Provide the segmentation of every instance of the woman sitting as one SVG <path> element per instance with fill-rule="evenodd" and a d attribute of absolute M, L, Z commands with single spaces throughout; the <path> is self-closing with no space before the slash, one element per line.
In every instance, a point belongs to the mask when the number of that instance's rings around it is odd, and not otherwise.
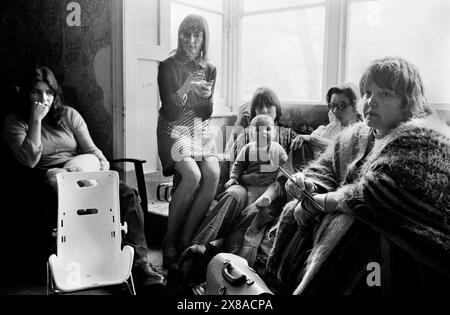
<path fill-rule="evenodd" d="M 243 214 L 241 213 L 247 205 L 247 186 L 253 186 L 266 187 L 276 181 L 278 174 L 278 170 L 270 172 L 253 172 L 241 174 L 239 180 L 239 185 L 232 185 L 223 193 L 218 198 L 218 202 L 208 213 L 194 237 L 193 244 L 201 245 L 205 245 L 217 239 L 230 236 L 229 234 L 238 226 L 241 233 L 244 233 L 253 218 L 247 216 L 246 223 L 238 223 L 247 213 Z M 292 141 L 297 135 L 292 129 L 279 126 L 279 122 L 281 115 L 281 105 L 276 94 L 270 88 L 262 87 L 256 90 L 252 98 L 250 110 L 252 118 L 261 115 L 266 115 L 272 118 L 276 125 L 275 128 L 276 132 L 273 141 L 278 142 L 285 151 L 288 152 Z M 250 141 L 250 135 L 251 131 L 247 127 L 238 137 L 229 153 L 229 157 L 236 156 Z M 236 247 L 235 250 L 239 250 L 240 245 L 232 240 L 224 242 L 231 246 Z M 275 216 L 271 215 L 271 220 L 274 220 Z"/>
<path fill-rule="evenodd" d="M 450 273 L 450 228 L 448 219 L 450 208 L 450 128 L 433 113 L 425 99 L 422 81 L 416 67 L 402 59 L 389 57 L 372 63 L 364 73 L 360 82 L 360 89 L 363 96 L 364 123 L 359 123 L 341 133 L 332 145 L 313 163 L 286 183 L 286 189 L 289 194 L 298 199 L 287 204 L 281 216 L 275 242 L 268 265 L 284 292 L 299 294 L 330 294 L 373 293 L 411 293 L 415 288 L 423 293 L 437 292 L 444 287 L 438 284 L 448 284 Z M 370 279 L 371 268 L 381 265 L 381 279 Z M 313 195 L 314 202 L 305 197 L 304 190 Z"/>
<path fill-rule="evenodd" d="M 29 214 L 36 215 L 38 220 L 51 229 L 55 227 L 57 220 L 57 191 L 56 174 L 63 172 L 109 170 L 109 164 L 102 152 L 95 145 L 89 133 L 86 123 L 82 117 L 75 109 L 62 104 L 62 91 L 52 71 L 46 67 L 36 67 L 25 77 L 20 89 L 20 100 L 15 112 L 7 116 L 5 120 L 3 134 L 6 142 L 17 161 L 25 167 L 27 179 L 32 186 L 43 191 L 42 199 L 49 202 L 45 210 L 49 213 Z M 146 284 L 163 283 L 163 278 L 153 267 L 147 259 L 147 246 L 144 231 L 144 215 L 136 192 L 124 183 L 120 181 L 120 212 L 122 221 L 126 221 L 129 227 L 129 231 L 123 239 L 124 243 L 132 246 L 135 251 L 134 269 L 145 278 Z M 47 230 L 49 236 L 52 230 Z"/>
<path fill-rule="evenodd" d="M 191 276 L 197 275 L 201 278 L 193 281 L 201 281 L 205 274 L 205 270 L 197 270 L 206 267 L 200 261 L 206 262 L 210 258 L 209 251 L 205 254 L 207 247 L 214 250 L 235 253 L 243 256 L 249 260 L 250 265 L 254 264 L 257 258 L 257 251 L 265 230 L 261 227 L 256 231 L 251 230 L 253 226 L 265 226 L 273 223 L 285 202 L 284 198 L 275 199 L 264 211 L 259 211 L 254 202 L 247 207 L 248 193 L 247 186 L 266 187 L 276 181 L 278 176 L 278 171 L 270 172 L 253 172 L 241 174 L 238 180 L 239 184 L 231 186 L 217 197 L 218 202 L 212 206 L 197 231 L 190 247 L 182 253 L 180 260 L 188 282 L 192 282 Z M 250 111 L 253 118 L 260 115 L 269 116 L 275 123 L 275 129 L 273 141 L 277 142 L 288 153 L 292 141 L 298 134 L 290 128 L 286 128 L 279 125 L 281 114 L 281 105 L 276 94 L 270 88 L 260 87 L 255 91 L 251 101 Z M 233 162 L 238 154 L 250 141 L 251 129 L 247 128 L 241 132 L 234 143 L 230 145 L 229 158 Z M 210 243 L 215 243 L 214 247 L 209 247 Z M 257 216 L 257 212 L 265 215 Z M 263 222 L 255 222 L 256 218 Z M 244 241 L 247 233 L 247 241 Z"/>
<path fill-rule="evenodd" d="M 161 101 L 162 105 L 160 111 L 157 130 L 158 140 L 158 151 L 165 176 L 178 175 L 181 179 L 177 186 L 169 206 L 169 211 L 167 231 L 163 243 L 163 262 L 166 267 L 176 269 L 176 263 L 179 257 L 179 253 L 189 245 L 196 230 L 215 195 L 219 178 L 219 166 L 216 154 L 215 144 L 209 127 L 211 115 L 213 111 L 213 103 L 216 75 L 216 67 L 208 62 L 208 51 L 209 33 L 206 19 L 197 15 L 188 15 L 181 23 L 178 30 L 178 47 L 169 58 L 160 63 L 158 73 L 158 82 Z"/>
<path fill-rule="evenodd" d="M 337 136 L 344 128 L 363 120 L 357 109 L 357 105 L 360 99 L 360 93 L 354 84 L 347 83 L 339 86 L 331 87 L 326 94 L 326 99 L 329 110 L 328 114 L 329 120 L 329 124 L 320 126 L 309 135 L 298 135 L 291 144 L 292 160 L 292 169 L 299 170 L 305 166 L 308 162 L 317 158 L 324 150 Z"/>

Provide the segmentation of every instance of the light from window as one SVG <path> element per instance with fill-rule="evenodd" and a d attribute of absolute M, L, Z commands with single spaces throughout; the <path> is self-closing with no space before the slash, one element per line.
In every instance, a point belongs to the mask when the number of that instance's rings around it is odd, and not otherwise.
<path fill-rule="evenodd" d="M 322 97 L 323 67 L 324 55 L 325 23 L 326 11 L 324 6 L 281 12 L 272 12 L 265 14 L 244 16 L 242 24 L 241 58 L 241 97 L 242 101 L 249 100 L 257 87 L 266 86 L 274 90 L 282 101 L 320 101 Z"/>
<path fill-rule="evenodd" d="M 387 56 L 399 56 L 414 64 L 418 67 L 423 80 L 428 101 L 432 103 L 450 103 L 450 97 L 448 91 L 450 87 L 450 0 L 379 0 L 375 1 L 354 2 L 350 5 L 346 79 L 358 83 L 363 72 L 372 61 Z"/>
<path fill-rule="evenodd" d="M 223 99 L 222 78 L 222 59 L 223 61 L 222 52 L 222 37 L 223 19 L 222 15 L 213 13 L 178 3 L 171 3 L 171 50 L 177 49 L 178 39 L 178 28 L 184 18 L 190 14 L 197 14 L 203 16 L 207 21 L 209 28 L 209 35 L 210 33 L 208 52 L 209 62 L 213 64 L 217 69 L 217 74 L 215 90 L 215 99 Z M 195 4 L 199 5 L 201 4 L 209 8 L 223 8 L 222 0 L 196 0 Z M 189 4 L 194 4 L 194 1 L 190 1 Z"/>
<path fill-rule="evenodd" d="M 221 0 L 178 0 L 176 1 L 180 3 L 184 3 L 187 5 L 195 6 L 217 11 L 222 12 L 223 10 L 223 1 Z M 228 1 L 230 0 L 225 0 Z"/>
<path fill-rule="evenodd" d="M 250 12 L 263 10 L 283 8 L 292 7 L 303 5 L 323 3 L 326 1 L 324 0 L 275 0 L 277 1 L 271 0 L 243 0 L 243 8 L 244 12 Z"/>

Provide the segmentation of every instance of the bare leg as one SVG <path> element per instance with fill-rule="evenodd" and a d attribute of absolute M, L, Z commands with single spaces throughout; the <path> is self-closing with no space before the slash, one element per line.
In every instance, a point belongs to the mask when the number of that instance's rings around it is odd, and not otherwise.
<path fill-rule="evenodd" d="M 48 169 L 46 176 L 46 186 L 47 184 L 49 188 L 54 190 L 56 193 L 57 189 L 57 184 L 56 175 L 60 173 L 66 173 L 67 171 L 66 169 L 62 168 L 50 168 L 52 169 Z"/>
<path fill-rule="evenodd" d="M 201 180 L 199 189 L 191 206 L 191 209 L 188 216 L 180 237 L 180 245 L 183 251 L 189 246 L 195 232 L 204 218 L 207 210 L 215 196 L 216 191 L 219 179 L 219 173 L 220 171 L 218 161 L 215 157 L 211 158 L 208 158 L 198 163 L 201 173 Z"/>
<path fill-rule="evenodd" d="M 280 196 L 281 191 L 280 187 L 280 183 L 277 181 L 267 187 L 266 191 L 257 199 L 255 203 L 257 207 L 268 207 L 276 198 Z"/>
<path fill-rule="evenodd" d="M 64 168 L 70 171 L 86 172 L 93 171 L 99 171 L 100 169 L 100 164 L 99 160 L 95 155 L 91 154 L 81 154 L 74 157 L 66 163 L 65 162 Z"/>
<path fill-rule="evenodd" d="M 201 174 L 200 170 L 197 164 L 192 158 L 188 160 L 184 160 L 176 163 L 175 169 L 181 176 L 181 181 L 177 187 L 169 205 L 169 211 L 167 231 L 163 243 L 165 251 L 164 255 L 165 259 L 164 265 L 169 265 L 177 260 L 175 249 L 175 246 L 177 242 L 181 228 L 185 220 L 193 199 L 194 194 L 198 187 L 200 182 Z"/>

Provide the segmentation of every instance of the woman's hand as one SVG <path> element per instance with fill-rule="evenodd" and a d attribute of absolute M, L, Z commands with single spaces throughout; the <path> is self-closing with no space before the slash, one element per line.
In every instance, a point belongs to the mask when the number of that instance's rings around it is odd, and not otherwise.
<path fill-rule="evenodd" d="M 297 137 L 292 140 L 290 148 L 291 151 L 294 151 L 300 148 L 304 142 L 309 142 L 311 138 L 311 136 L 309 135 L 298 135 Z"/>
<path fill-rule="evenodd" d="M 230 179 L 225 183 L 224 188 L 227 189 L 230 187 L 234 185 L 237 185 L 238 183 L 239 182 L 235 179 Z"/>
<path fill-rule="evenodd" d="M 49 106 L 46 105 L 40 102 L 37 101 L 33 103 L 31 107 L 31 120 L 38 121 L 42 121 L 47 114 L 49 110 Z"/>
<path fill-rule="evenodd" d="M 291 196 L 297 199 L 302 200 L 304 196 L 304 191 L 310 193 L 314 192 L 316 188 L 313 182 L 307 180 L 301 172 L 297 173 L 292 176 L 293 180 L 293 181 L 289 179 L 286 183 L 285 186 L 286 192 Z"/>
<path fill-rule="evenodd" d="M 251 185 L 252 186 L 267 186 L 274 182 L 275 182 L 276 179 L 278 175 L 278 171 L 274 171 L 276 172 L 259 173 L 255 173 L 247 174 L 242 175 L 240 179 L 243 184 L 247 186 Z"/>
<path fill-rule="evenodd" d="M 306 226 L 312 223 L 313 219 L 321 212 L 319 212 L 305 208 L 302 207 L 302 202 L 299 202 L 295 208 L 294 211 L 294 217 L 299 226 Z"/>
<path fill-rule="evenodd" d="M 205 84 L 206 82 L 203 78 L 204 75 L 200 71 L 196 71 L 196 72 L 191 73 L 187 78 L 178 92 L 181 96 L 186 94 L 190 91 L 192 90 L 196 91 L 197 87 L 198 84 L 203 81 Z"/>
<path fill-rule="evenodd" d="M 200 97 L 205 99 L 209 98 L 212 94 L 212 87 L 214 83 L 214 80 L 207 82 L 203 80 L 197 83 L 196 84 L 196 89 L 193 90 L 200 96 Z"/>

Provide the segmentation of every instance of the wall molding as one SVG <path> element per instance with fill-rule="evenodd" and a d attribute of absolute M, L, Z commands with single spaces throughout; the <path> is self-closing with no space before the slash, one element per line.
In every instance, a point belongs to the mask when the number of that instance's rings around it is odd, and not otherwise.
<path fill-rule="evenodd" d="M 125 149 L 124 116 L 123 71 L 124 64 L 123 63 L 123 0 L 112 0 L 112 7 L 111 19 L 112 29 L 112 82 L 113 122 L 113 158 L 124 157 Z"/>

